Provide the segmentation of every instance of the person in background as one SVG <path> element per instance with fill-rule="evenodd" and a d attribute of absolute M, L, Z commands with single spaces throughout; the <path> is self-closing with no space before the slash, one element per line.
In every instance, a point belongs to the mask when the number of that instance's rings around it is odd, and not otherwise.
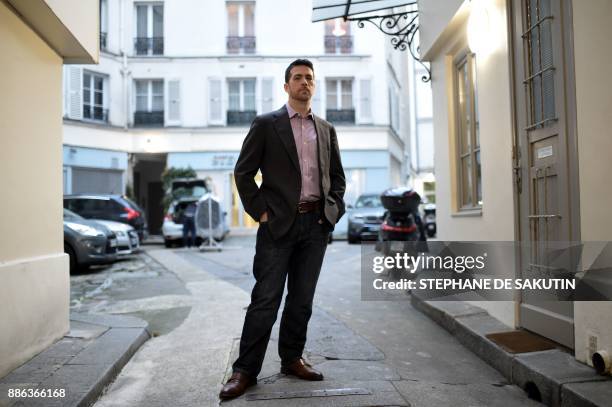
<path fill-rule="evenodd" d="M 195 225 L 195 215 L 197 207 L 195 202 L 191 202 L 185 209 L 182 214 L 183 220 L 183 242 L 185 247 L 190 248 L 195 245 L 196 230 Z"/>

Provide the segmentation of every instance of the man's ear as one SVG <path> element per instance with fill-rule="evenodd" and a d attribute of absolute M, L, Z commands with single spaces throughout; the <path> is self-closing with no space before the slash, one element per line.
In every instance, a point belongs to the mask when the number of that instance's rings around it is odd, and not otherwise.
<path fill-rule="evenodd" d="M 289 91 L 289 87 L 288 83 L 284 83 L 284 90 L 288 93 Z"/>

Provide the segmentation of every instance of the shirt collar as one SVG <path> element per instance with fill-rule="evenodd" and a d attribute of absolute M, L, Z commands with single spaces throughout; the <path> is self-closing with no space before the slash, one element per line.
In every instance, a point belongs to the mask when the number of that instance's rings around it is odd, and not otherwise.
<path fill-rule="evenodd" d="M 288 113 L 290 119 L 294 118 L 297 114 L 298 115 L 300 114 L 292 108 L 289 103 L 286 103 L 286 106 Z M 309 111 L 306 117 L 312 119 L 313 119 L 313 116 L 312 109 L 309 109 Z"/>

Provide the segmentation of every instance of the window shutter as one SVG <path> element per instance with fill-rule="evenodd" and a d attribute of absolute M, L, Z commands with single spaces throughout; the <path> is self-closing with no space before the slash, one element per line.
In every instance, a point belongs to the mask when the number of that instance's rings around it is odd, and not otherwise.
<path fill-rule="evenodd" d="M 360 90 L 359 111 L 359 121 L 362 123 L 372 123 L 372 113 L 371 90 L 371 79 L 360 79 Z"/>
<path fill-rule="evenodd" d="M 273 78 L 262 78 L 262 98 L 261 113 L 266 113 L 270 112 L 274 110 L 273 89 Z"/>
<path fill-rule="evenodd" d="M 218 79 L 209 78 L 208 85 L 208 102 L 209 124 L 223 124 L 222 99 L 222 81 Z"/>
<path fill-rule="evenodd" d="M 68 82 L 69 96 L 68 116 L 73 119 L 81 120 L 83 116 L 82 85 L 82 68 L 78 67 L 69 67 Z"/>
<path fill-rule="evenodd" d="M 311 106 L 311 108 L 315 115 L 319 116 L 320 117 L 324 117 L 322 110 L 321 100 L 321 96 L 324 90 L 321 87 L 321 81 L 316 79 L 315 84 L 315 93 L 312 99 Z"/>
<path fill-rule="evenodd" d="M 180 90 L 180 80 L 168 80 L 168 115 L 167 119 L 169 124 L 180 124 L 181 120 Z"/>

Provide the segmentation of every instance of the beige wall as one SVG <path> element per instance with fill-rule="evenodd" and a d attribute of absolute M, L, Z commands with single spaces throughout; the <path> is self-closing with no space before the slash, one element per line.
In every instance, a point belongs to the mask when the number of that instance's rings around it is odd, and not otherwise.
<path fill-rule="evenodd" d="M 433 48 L 435 43 L 440 40 L 440 38 L 455 16 L 456 12 L 461 8 L 463 4 L 470 1 L 462 0 L 445 0 L 441 1 L 419 0 L 418 2 L 420 29 L 419 31 L 421 52 L 426 55 Z"/>
<path fill-rule="evenodd" d="M 2 142 L 0 157 L 3 196 L 0 213 L 1 236 L 0 253 L 0 363 L 0 376 L 62 336 L 68 330 L 68 305 L 69 297 L 67 257 L 63 253 L 62 204 L 61 103 L 61 75 L 62 59 L 55 53 L 4 4 L 0 2 L 0 64 L 2 71 L 0 78 L 0 135 Z"/>
<path fill-rule="evenodd" d="M 610 113 L 612 109 L 612 83 L 610 79 L 612 60 L 612 55 L 609 51 L 609 41 L 612 36 L 612 3 L 608 0 L 573 0 L 573 17 L 577 108 L 577 129 L 579 170 L 581 237 L 583 241 L 612 241 L 612 217 L 610 213 L 612 206 L 612 190 L 609 186 L 609 180 L 612 169 L 612 143 Z M 599 337 L 599 347 L 612 352 L 612 302 L 576 302 L 575 307 L 575 329 L 576 359 L 585 362 L 587 358 L 587 334 L 592 333 Z"/>
<path fill-rule="evenodd" d="M 454 116 L 452 98 L 452 71 L 454 58 L 468 47 L 466 30 L 469 8 L 464 5 L 454 16 L 445 29 L 441 29 L 434 23 L 434 29 L 440 36 L 433 40 L 437 47 L 428 50 L 432 65 L 432 83 L 434 118 L 436 193 L 438 236 L 439 240 L 513 241 L 515 236 L 512 165 L 512 122 L 510 96 L 509 63 L 509 53 L 507 39 L 506 4 L 504 0 L 492 0 L 490 4 L 491 32 L 482 34 L 495 37 L 495 48 L 489 55 L 476 55 L 480 130 L 483 207 L 481 214 L 467 216 L 457 211 L 456 186 Z M 513 302 L 488 302 L 477 304 L 508 325 L 515 326 L 515 308 Z M 428 23 L 421 18 L 421 31 L 429 29 Z M 430 4 L 439 4 L 447 2 L 439 1 Z M 503 267 L 514 267 L 511 265 L 499 265 Z"/>

